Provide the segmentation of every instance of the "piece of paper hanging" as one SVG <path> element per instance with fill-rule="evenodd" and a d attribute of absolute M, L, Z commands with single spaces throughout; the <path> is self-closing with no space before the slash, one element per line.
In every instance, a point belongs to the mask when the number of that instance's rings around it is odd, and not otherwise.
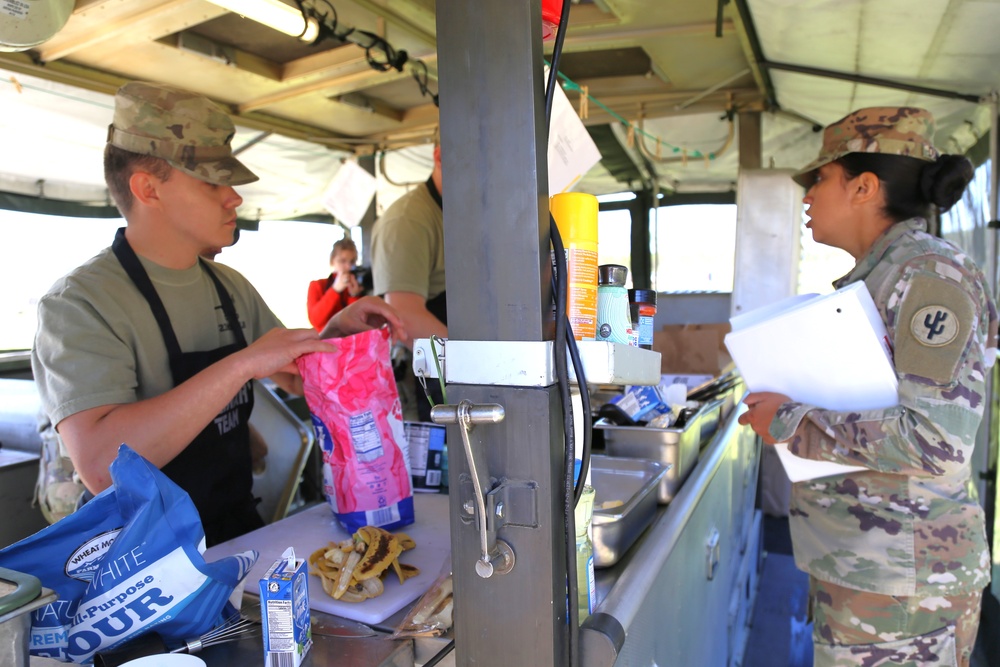
<path fill-rule="evenodd" d="M 357 226 L 362 220 L 371 203 L 376 191 L 376 179 L 353 160 L 348 160 L 343 163 L 324 192 L 323 197 L 323 203 L 327 210 L 340 222 L 350 227 Z"/>
<path fill-rule="evenodd" d="M 560 85 L 555 85 L 547 152 L 549 191 L 550 196 L 558 193 L 570 191 L 577 182 L 595 165 L 600 161 L 601 156 L 599 151 Z"/>

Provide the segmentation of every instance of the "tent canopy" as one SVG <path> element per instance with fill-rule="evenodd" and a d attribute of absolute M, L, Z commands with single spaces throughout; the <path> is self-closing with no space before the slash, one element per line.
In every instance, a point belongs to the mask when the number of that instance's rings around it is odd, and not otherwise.
<path fill-rule="evenodd" d="M 435 6 L 434 0 L 303 0 L 304 7 L 314 8 L 328 34 L 309 44 L 205 0 L 77 0 L 67 21 L 52 37 L 33 47 L 0 53 L 0 193 L 109 206 L 100 162 L 115 89 L 125 81 L 137 79 L 168 83 L 203 93 L 229 108 L 239 126 L 233 147 L 262 180 L 239 189 L 246 200 L 239 214 L 246 219 L 292 218 L 324 213 L 321 195 L 343 162 L 356 156 L 387 155 L 379 193 L 388 193 L 395 183 L 424 180 L 430 168 L 430 147 L 437 132 Z M 644 186 L 688 194 L 734 190 L 739 163 L 739 114 L 759 112 L 763 167 L 796 168 L 814 158 L 819 146 L 819 128 L 862 106 L 911 105 L 928 107 L 938 119 L 937 145 L 950 152 L 966 152 L 989 131 L 992 94 L 1000 81 L 999 7 L 993 2 L 925 0 L 918 10 L 903 0 L 583 0 L 572 5 L 560 71 L 567 96 L 605 147 L 609 136 L 619 144 L 576 187 L 598 195 Z M 0 11 L 0 45 L 9 40 L 16 18 Z"/>

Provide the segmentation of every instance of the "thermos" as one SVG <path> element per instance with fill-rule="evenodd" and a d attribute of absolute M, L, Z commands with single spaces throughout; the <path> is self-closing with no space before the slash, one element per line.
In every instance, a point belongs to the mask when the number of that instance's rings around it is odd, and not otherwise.
<path fill-rule="evenodd" d="M 625 285 L 628 269 L 623 265 L 607 264 L 598 267 L 598 275 L 597 340 L 636 346 L 638 345 L 638 334 L 633 331 L 627 291 Z"/>

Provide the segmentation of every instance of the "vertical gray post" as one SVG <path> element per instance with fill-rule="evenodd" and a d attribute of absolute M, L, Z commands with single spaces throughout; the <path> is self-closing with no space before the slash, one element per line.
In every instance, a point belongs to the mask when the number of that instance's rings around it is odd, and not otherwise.
<path fill-rule="evenodd" d="M 738 114 L 739 144 L 739 165 L 741 170 L 758 169 L 762 168 L 761 112 L 742 112 Z"/>
<path fill-rule="evenodd" d="M 436 5 L 449 339 L 468 341 L 540 341 L 552 339 L 543 71 L 539 0 L 439 0 Z M 563 431 L 556 387 L 511 387 L 448 384 L 448 402 L 499 403 L 507 414 L 501 424 L 477 426 L 470 436 L 477 467 L 486 465 L 492 485 L 510 489 L 507 513 L 496 535 L 512 547 L 517 562 L 511 572 L 481 579 L 475 571 L 480 552 L 477 524 L 464 507 L 471 483 L 458 426 L 449 426 L 452 561 L 454 578 L 456 659 L 458 665 L 567 665 L 566 643 L 565 546 L 562 485 Z"/>
<path fill-rule="evenodd" d="M 376 218 L 375 211 L 378 198 L 374 197 L 371 202 L 359 225 L 362 231 L 362 245 L 360 261 L 363 266 L 371 266 L 371 234 Z M 375 154 L 358 157 L 358 165 L 370 174 L 375 175 Z"/>

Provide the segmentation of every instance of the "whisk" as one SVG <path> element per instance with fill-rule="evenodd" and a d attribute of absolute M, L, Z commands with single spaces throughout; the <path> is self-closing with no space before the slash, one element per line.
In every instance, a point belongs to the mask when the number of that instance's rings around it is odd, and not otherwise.
<path fill-rule="evenodd" d="M 182 646 L 168 652 L 196 654 L 205 647 L 238 640 L 246 636 L 251 636 L 259 631 L 260 627 L 257 622 L 237 612 L 225 620 L 219 625 L 200 636 L 186 640 Z M 167 653 L 168 649 L 161 636 L 155 632 L 148 632 L 114 649 L 94 654 L 94 667 L 116 667 L 136 658 L 151 655 Z"/>
<path fill-rule="evenodd" d="M 172 650 L 171 653 L 196 653 L 205 647 L 237 640 L 245 636 L 251 636 L 259 631 L 260 627 L 257 623 L 237 612 L 228 618 L 221 624 L 199 637 L 186 640 L 184 646 Z"/>

